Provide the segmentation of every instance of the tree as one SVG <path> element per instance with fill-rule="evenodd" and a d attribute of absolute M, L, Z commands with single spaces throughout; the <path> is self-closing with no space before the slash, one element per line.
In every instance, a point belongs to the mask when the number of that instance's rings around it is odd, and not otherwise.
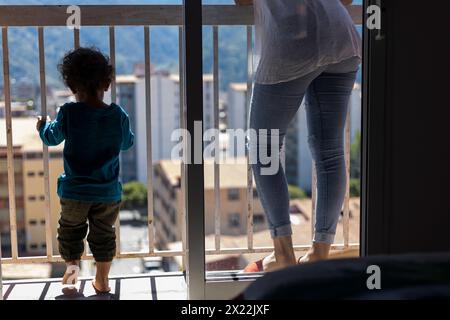
<path fill-rule="evenodd" d="M 289 185 L 288 188 L 290 199 L 303 199 L 307 198 L 307 195 L 305 191 L 298 187 L 293 185 Z"/>
<path fill-rule="evenodd" d="M 356 179 L 352 178 L 354 179 L 350 179 L 350 197 L 359 197 L 360 195 L 360 179 Z"/>
<path fill-rule="evenodd" d="M 361 173 L 360 174 L 361 166 L 361 133 L 358 131 L 355 135 L 354 141 L 351 145 L 350 150 L 350 174 L 351 178 L 358 179 L 360 179 Z"/>
<path fill-rule="evenodd" d="M 125 209 L 141 209 L 147 207 L 147 187 L 142 183 L 135 181 L 134 181 L 123 184 L 123 202 L 122 207 Z"/>

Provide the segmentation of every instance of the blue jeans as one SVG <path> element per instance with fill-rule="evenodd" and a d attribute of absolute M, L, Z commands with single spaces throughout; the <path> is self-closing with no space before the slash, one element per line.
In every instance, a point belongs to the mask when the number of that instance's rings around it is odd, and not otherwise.
<path fill-rule="evenodd" d="M 284 170 L 281 165 L 275 174 L 264 174 L 264 169 L 270 165 L 260 159 L 260 148 L 264 148 L 263 154 L 272 154 L 271 150 L 273 134 L 270 129 L 278 129 L 276 150 L 278 156 L 288 127 L 295 116 L 306 94 L 306 107 L 309 145 L 317 170 L 317 189 L 316 216 L 314 236 L 314 242 L 333 243 L 346 189 L 346 174 L 344 152 L 344 131 L 349 100 L 354 84 L 359 63 L 359 59 L 351 59 L 340 63 L 320 68 L 314 72 L 295 80 L 287 82 L 267 85 L 255 83 L 250 114 L 250 128 L 258 132 L 258 143 L 249 136 L 249 144 L 250 152 L 257 155 L 252 165 L 259 197 L 266 214 L 272 238 L 292 235 L 292 231 L 289 212 L 289 199 L 288 186 Z M 261 139 L 260 128 L 269 130 L 265 138 Z"/>

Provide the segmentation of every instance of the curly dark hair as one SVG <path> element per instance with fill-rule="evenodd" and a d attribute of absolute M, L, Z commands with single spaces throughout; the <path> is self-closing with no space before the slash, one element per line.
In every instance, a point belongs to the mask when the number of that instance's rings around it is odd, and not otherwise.
<path fill-rule="evenodd" d="M 95 96 L 98 90 L 102 90 L 108 88 L 112 81 L 114 74 L 114 69 L 110 62 L 109 57 L 105 55 L 98 49 L 94 47 L 86 48 L 86 46 L 72 50 L 65 54 L 58 66 L 59 71 L 65 84 L 71 89 L 73 93 L 82 92 L 92 96 Z"/>

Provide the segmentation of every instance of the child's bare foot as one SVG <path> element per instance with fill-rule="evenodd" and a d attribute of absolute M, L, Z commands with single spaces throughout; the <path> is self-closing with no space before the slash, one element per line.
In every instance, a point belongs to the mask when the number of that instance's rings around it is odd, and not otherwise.
<path fill-rule="evenodd" d="M 111 290 L 111 288 L 109 286 L 109 280 L 107 279 L 108 278 L 99 280 L 97 278 L 92 281 L 92 285 L 97 294 L 105 294 L 110 292 Z"/>
<path fill-rule="evenodd" d="M 322 243 L 314 242 L 310 250 L 303 256 L 299 259 L 298 263 L 300 264 L 304 263 L 315 262 L 323 260 L 325 260 L 328 258 L 330 249 L 331 249 L 331 245 L 326 243 Z"/>
<path fill-rule="evenodd" d="M 76 287 L 76 285 L 78 280 L 79 268 L 79 260 L 74 260 L 76 261 L 72 261 L 66 262 L 66 270 L 63 277 L 62 282 L 63 287 L 62 292 L 69 295 L 71 294 L 75 294 L 79 291 Z"/>
<path fill-rule="evenodd" d="M 96 262 L 96 276 L 92 283 L 93 286 L 97 294 L 103 294 L 108 293 L 112 290 L 109 286 L 109 281 L 108 277 L 110 269 L 112 263 L 110 262 Z"/>

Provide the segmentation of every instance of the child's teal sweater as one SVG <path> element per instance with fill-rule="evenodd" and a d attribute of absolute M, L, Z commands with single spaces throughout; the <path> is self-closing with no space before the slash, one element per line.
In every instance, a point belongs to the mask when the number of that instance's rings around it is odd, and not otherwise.
<path fill-rule="evenodd" d="M 60 198 L 94 202 L 113 202 L 121 200 L 122 187 L 119 181 L 119 152 L 129 149 L 134 144 L 134 135 L 131 130 L 128 116 L 124 109 L 115 104 L 102 108 L 94 108 L 80 102 L 65 104 L 60 108 L 56 120 L 47 123 L 40 128 L 39 133 L 42 140 L 47 146 L 55 146 L 65 141 L 63 154 L 64 162 L 64 172 L 59 176 L 57 191 Z"/>

